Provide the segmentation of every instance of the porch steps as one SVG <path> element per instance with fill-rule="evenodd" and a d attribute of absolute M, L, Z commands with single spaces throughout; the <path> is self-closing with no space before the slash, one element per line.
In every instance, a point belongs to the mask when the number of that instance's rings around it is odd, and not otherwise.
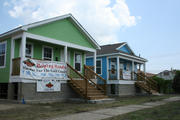
<path fill-rule="evenodd" d="M 160 95 L 157 91 L 151 88 L 148 84 L 149 83 L 147 83 L 144 81 L 139 81 L 135 82 L 135 85 L 140 88 L 141 88 L 147 92 L 154 95 Z"/>
<path fill-rule="evenodd" d="M 84 98 L 85 98 L 89 100 L 97 100 L 109 98 L 105 95 L 104 94 L 104 93 L 99 90 L 94 86 L 90 83 L 87 83 L 87 96 L 85 91 L 86 87 L 85 89 L 86 84 L 84 80 L 73 80 L 73 77 L 71 81 L 70 79 L 68 82 L 71 87 L 81 96 Z"/>

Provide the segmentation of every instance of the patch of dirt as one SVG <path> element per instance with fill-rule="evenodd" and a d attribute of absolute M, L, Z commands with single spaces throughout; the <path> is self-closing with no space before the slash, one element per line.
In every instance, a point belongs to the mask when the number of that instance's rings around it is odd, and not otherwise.
<path fill-rule="evenodd" d="M 29 107 L 31 105 L 18 104 L 0 104 L 0 110 L 6 110 L 16 108 L 22 108 Z"/>

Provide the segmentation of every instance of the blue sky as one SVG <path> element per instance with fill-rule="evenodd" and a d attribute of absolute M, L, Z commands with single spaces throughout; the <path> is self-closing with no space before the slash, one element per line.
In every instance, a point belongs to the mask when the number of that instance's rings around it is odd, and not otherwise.
<path fill-rule="evenodd" d="M 114 1 L 106 0 L 91 0 L 85 2 L 82 0 L 77 0 L 76 3 L 71 0 L 67 1 L 63 0 L 52 0 L 55 2 L 60 2 L 62 6 L 53 4 L 53 8 L 47 10 L 45 7 L 51 4 L 49 0 L 36 0 L 32 1 L 28 0 L 25 2 L 22 0 L 0 0 L 0 33 L 6 32 L 6 31 L 21 25 L 47 18 L 60 15 L 71 12 L 82 24 L 92 35 L 97 40 L 99 44 L 109 44 L 113 42 L 127 42 L 137 55 L 141 54 L 140 55 L 148 60 L 147 67 L 147 71 L 150 72 L 157 73 L 163 70 L 172 68 L 176 69 L 180 69 L 180 41 L 179 37 L 180 31 L 180 23 L 179 25 L 180 17 L 180 1 L 178 0 L 112 0 Z M 110 1 L 109 3 L 106 1 Z"/>

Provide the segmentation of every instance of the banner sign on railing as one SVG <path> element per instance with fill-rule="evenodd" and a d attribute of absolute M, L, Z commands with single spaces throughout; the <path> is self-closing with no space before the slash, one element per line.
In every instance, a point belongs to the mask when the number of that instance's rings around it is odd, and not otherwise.
<path fill-rule="evenodd" d="M 123 79 L 127 80 L 131 80 L 131 71 L 123 71 Z"/>
<path fill-rule="evenodd" d="M 46 77 L 51 78 L 56 78 L 60 80 L 63 79 L 63 80 L 67 79 L 67 67 L 65 63 L 53 61 L 49 61 L 37 60 L 27 58 L 23 60 L 22 63 L 21 75 L 26 78 L 33 79 L 41 79 Z"/>
<path fill-rule="evenodd" d="M 37 92 L 55 92 L 60 91 L 61 87 L 60 84 L 61 86 L 60 81 L 61 80 L 57 80 L 52 78 L 45 78 L 41 80 L 38 80 L 37 83 Z"/>

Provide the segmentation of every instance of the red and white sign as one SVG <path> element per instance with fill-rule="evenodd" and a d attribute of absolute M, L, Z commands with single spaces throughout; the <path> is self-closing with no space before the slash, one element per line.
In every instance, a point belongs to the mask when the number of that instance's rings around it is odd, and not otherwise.
<path fill-rule="evenodd" d="M 22 61 L 22 65 L 21 74 L 24 78 L 35 79 L 40 79 L 48 77 L 49 78 L 56 78 L 60 80 L 63 79 L 61 80 L 66 80 L 67 78 L 67 67 L 65 63 L 61 62 L 51 61 L 47 61 L 37 60 L 26 58 L 26 59 Z"/>
<path fill-rule="evenodd" d="M 52 78 L 46 78 L 42 80 L 38 80 L 37 83 L 37 92 L 56 92 L 60 91 L 61 87 L 60 84 L 61 86 L 60 81 L 61 80 L 57 80 Z"/>

